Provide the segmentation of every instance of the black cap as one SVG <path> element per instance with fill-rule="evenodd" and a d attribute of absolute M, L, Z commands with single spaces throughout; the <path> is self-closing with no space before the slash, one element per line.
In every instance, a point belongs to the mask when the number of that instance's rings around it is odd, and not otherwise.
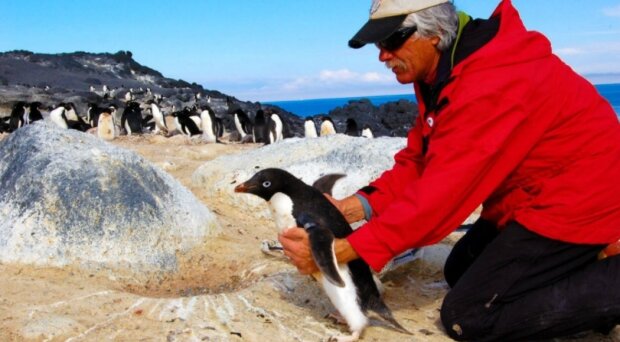
<path fill-rule="evenodd" d="M 387 38 L 395 31 L 399 28 L 407 16 L 407 14 L 399 15 L 376 19 L 371 19 L 356 33 L 354 37 L 350 39 L 348 43 L 349 47 L 357 49 L 362 47 L 367 44 L 376 43 Z"/>

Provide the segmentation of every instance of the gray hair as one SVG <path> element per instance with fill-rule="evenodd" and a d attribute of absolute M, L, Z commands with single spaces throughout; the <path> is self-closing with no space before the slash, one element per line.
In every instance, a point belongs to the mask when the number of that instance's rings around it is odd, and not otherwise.
<path fill-rule="evenodd" d="M 417 26 L 417 32 L 421 37 L 428 38 L 435 36 L 439 37 L 440 41 L 437 47 L 440 51 L 447 50 L 457 35 L 458 25 L 458 17 L 455 6 L 450 2 L 427 8 L 427 9 L 409 14 L 403 22 L 401 27 L 410 27 Z"/>

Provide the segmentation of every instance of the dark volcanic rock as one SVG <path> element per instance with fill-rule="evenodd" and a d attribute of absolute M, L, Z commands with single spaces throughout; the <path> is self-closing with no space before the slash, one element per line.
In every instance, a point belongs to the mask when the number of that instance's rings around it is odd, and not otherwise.
<path fill-rule="evenodd" d="M 129 51 L 120 51 L 114 54 L 80 52 L 56 54 L 40 54 L 27 51 L 0 52 L 0 117 L 8 116 L 13 105 L 18 101 L 31 102 L 37 101 L 51 107 L 61 102 L 75 102 L 79 115 L 85 116 L 88 103 L 95 103 L 101 106 L 114 104 L 123 110 L 126 94 L 131 88 L 137 101 L 143 103 L 157 96 L 162 96 L 161 108 L 166 115 L 182 109 L 186 106 L 205 105 L 210 96 L 210 104 L 218 117 L 222 118 L 227 131 L 234 131 L 234 124 L 226 101 L 229 97 L 234 105 L 243 109 L 252 120 L 257 110 L 261 108 L 261 104 L 256 102 L 244 102 L 215 90 L 208 90 L 197 84 L 164 77 L 161 73 L 136 62 Z M 301 136 L 303 129 L 303 120 L 295 115 L 275 106 L 266 105 L 262 109 L 269 109 L 280 114 L 286 126 L 285 137 Z M 110 90 L 103 92 L 104 85 Z M 197 94 L 201 95 L 200 99 L 196 99 Z M 91 85 L 96 91 L 90 90 Z"/>
<path fill-rule="evenodd" d="M 130 51 L 120 51 L 116 53 L 92 53 L 80 52 L 56 54 L 42 54 L 25 51 L 0 52 L 0 117 L 8 116 L 13 105 L 19 101 L 30 102 L 39 101 L 45 106 L 54 106 L 61 102 L 74 102 L 80 116 L 85 116 L 88 103 L 95 103 L 100 106 L 116 105 L 122 111 L 125 101 L 125 95 L 132 89 L 136 101 L 143 104 L 157 96 L 163 97 L 160 105 L 165 116 L 187 107 L 206 105 L 210 96 L 210 105 L 217 116 L 223 120 L 226 130 L 230 132 L 236 131 L 227 99 L 232 100 L 232 107 L 242 108 L 253 122 L 258 109 L 279 113 L 285 125 L 285 137 L 304 136 L 303 123 L 304 119 L 279 107 L 271 105 L 262 105 L 257 102 L 245 102 L 215 90 L 208 90 L 195 83 L 167 78 L 157 71 L 142 65 L 135 61 Z M 378 107 L 374 106 L 368 100 L 350 101 L 346 106 L 334 109 L 329 114 L 335 123 L 338 132 L 344 133 L 347 118 L 355 119 L 360 130 L 366 125 L 370 126 L 376 136 L 405 136 L 417 113 L 417 105 L 405 100 L 385 104 Z M 195 98 L 197 94 L 201 95 L 200 99 Z M 103 90 L 105 85 L 109 91 Z"/>
<path fill-rule="evenodd" d="M 341 133 L 345 131 L 347 118 L 354 118 L 360 131 L 366 125 L 370 126 L 376 136 L 386 136 L 405 137 L 418 114 L 418 109 L 417 104 L 404 99 L 399 101 L 386 103 L 378 107 L 374 106 L 368 99 L 351 101 L 346 105 L 335 109 L 329 112 L 329 115 L 335 123 L 337 131 Z"/>

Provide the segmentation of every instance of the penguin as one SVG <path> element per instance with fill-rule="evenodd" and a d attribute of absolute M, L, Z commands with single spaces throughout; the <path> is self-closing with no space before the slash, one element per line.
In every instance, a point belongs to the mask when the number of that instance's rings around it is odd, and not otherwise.
<path fill-rule="evenodd" d="M 241 108 L 238 103 L 234 103 L 231 97 L 227 97 L 228 114 L 233 115 L 233 120 L 235 128 L 241 139 L 241 142 L 245 142 L 248 141 L 247 135 L 251 134 L 252 130 L 250 121 L 247 115 Z"/>
<path fill-rule="evenodd" d="M 318 136 L 315 123 L 313 119 L 311 118 L 306 118 L 304 124 L 304 136 L 307 138 L 314 138 L 318 137 Z"/>
<path fill-rule="evenodd" d="M 65 111 L 64 113 L 66 122 L 69 128 L 78 130 L 83 132 L 87 131 L 90 127 L 77 113 L 77 111 L 73 102 L 69 102 L 64 104 Z"/>
<path fill-rule="evenodd" d="M 121 115 L 121 125 L 126 131 L 127 135 L 137 134 L 141 134 L 143 128 L 142 115 L 140 107 L 138 103 L 132 101 L 127 104 Z"/>
<path fill-rule="evenodd" d="M 201 130 L 202 124 L 202 122 L 199 109 L 197 105 L 194 105 L 189 111 L 190 115 L 190 119 L 194 122 L 199 129 L 200 130 Z"/>
<path fill-rule="evenodd" d="M 272 113 L 269 117 L 268 127 L 269 131 L 268 139 L 270 143 L 274 143 L 283 140 L 283 123 L 280 117 L 277 113 Z"/>
<path fill-rule="evenodd" d="M 239 108 L 232 113 L 234 120 L 235 127 L 237 131 L 240 135 L 243 142 L 246 136 L 251 133 L 251 124 L 249 119 L 246 113 L 240 108 Z"/>
<path fill-rule="evenodd" d="M 121 130 L 120 121 L 120 116 L 117 105 L 112 104 L 108 106 L 108 108 L 112 116 L 113 121 L 115 126 L 115 131 L 117 135 L 120 135 Z"/>
<path fill-rule="evenodd" d="M 361 134 L 362 137 L 369 138 L 374 138 L 374 134 L 373 134 L 372 130 L 368 124 L 365 124 Z"/>
<path fill-rule="evenodd" d="M 154 133 L 157 134 L 161 132 L 166 135 L 168 134 L 168 130 L 164 115 L 160 109 L 157 103 L 153 100 L 150 100 L 146 103 L 151 106 L 150 107 L 152 115 L 154 119 L 155 125 Z"/>
<path fill-rule="evenodd" d="M 125 97 L 124 95 L 125 102 L 130 102 L 134 100 L 133 89 L 129 88 L 131 89 L 126 93 L 125 92 Z"/>
<path fill-rule="evenodd" d="M 97 136 L 102 139 L 109 141 L 114 140 L 117 135 L 113 116 L 110 109 L 102 109 L 101 110 L 97 117 L 98 122 L 96 126 L 97 128 Z"/>
<path fill-rule="evenodd" d="M 99 108 L 97 104 L 93 103 L 89 103 L 88 105 L 87 114 L 87 121 L 90 126 L 94 128 L 98 126 L 99 116 L 100 114 L 103 109 Z"/>
<path fill-rule="evenodd" d="M 204 105 L 202 109 L 200 116 L 202 125 L 202 137 L 205 142 L 210 143 L 215 143 L 219 142 L 218 138 L 218 123 L 216 119 L 215 114 L 213 110 L 210 106 Z"/>
<path fill-rule="evenodd" d="M 39 108 L 43 105 L 39 102 L 34 102 L 30 103 L 29 108 L 28 119 L 29 123 L 32 123 L 36 121 L 43 120 L 43 116 Z"/>
<path fill-rule="evenodd" d="M 353 231 L 340 211 L 324 196 L 323 192 L 330 193 L 334 182 L 344 175 L 328 175 L 316 181 L 313 186 L 308 185 L 285 170 L 274 168 L 269 168 L 260 171 L 245 182 L 235 187 L 234 192 L 252 194 L 260 197 L 267 201 L 277 228 L 281 230 L 299 225 L 308 231 L 313 256 L 321 272 L 313 275 L 321 284 L 330 300 L 347 323 L 352 333 L 350 336 L 338 336 L 337 340 L 355 341 L 359 338 L 364 328 L 368 325 L 367 310 L 374 311 L 400 331 L 411 334 L 395 320 L 390 310 L 381 299 L 379 291 L 369 267 L 362 259 L 357 259 L 345 264 L 336 264 L 333 248 L 333 238 L 346 238 Z"/>
<path fill-rule="evenodd" d="M 10 115 L 9 124 L 9 132 L 12 132 L 25 125 L 26 124 L 24 118 L 26 111 L 26 103 L 19 100 L 13 107 Z"/>
<path fill-rule="evenodd" d="M 352 118 L 348 118 L 346 121 L 346 125 L 345 134 L 351 136 L 355 136 L 355 137 L 359 136 L 358 126 L 356 121 Z"/>
<path fill-rule="evenodd" d="M 49 118 L 50 116 L 51 121 L 61 128 L 67 129 L 69 128 L 67 122 L 66 116 L 65 113 L 65 105 L 64 103 L 60 103 L 57 107 L 50 111 Z"/>
<path fill-rule="evenodd" d="M 324 136 L 336 134 L 336 130 L 333 122 L 331 118 L 327 116 L 323 116 L 322 118 L 321 116 L 320 136 Z"/>
<path fill-rule="evenodd" d="M 267 143 L 266 138 L 265 140 L 266 134 L 266 124 L 265 113 L 262 109 L 258 109 L 255 116 L 254 121 L 252 128 L 253 142 L 256 143 Z"/>
<path fill-rule="evenodd" d="M 23 118 L 23 125 L 28 125 L 31 123 L 30 118 L 30 107 L 28 104 L 24 103 L 24 108 L 23 106 L 24 111 Z"/>
<path fill-rule="evenodd" d="M 196 123 L 191 117 L 192 116 L 189 108 L 185 107 L 182 111 L 174 112 L 173 111 L 172 116 L 176 119 L 174 119 L 177 130 L 183 134 L 190 136 L 197 135 L 202 133 L 199 128 L 199 127 Z"/>

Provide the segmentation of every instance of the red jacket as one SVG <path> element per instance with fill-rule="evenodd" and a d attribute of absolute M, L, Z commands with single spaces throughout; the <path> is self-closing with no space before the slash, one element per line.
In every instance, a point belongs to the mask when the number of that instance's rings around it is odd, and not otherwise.
<path fill-rule="evenodd" d="M 571 243 L 604 244 L 620 240 L 620 124 L 610 104 L 598 94 L 595 88 L 552 53 L 549 41 L 540 33 L 527 31 L 509 0 L 503 0 L 493 15 L 500 15 L 499 31 L 490 41 L 455 66 L 452 71 L 452 81 L 443 88 L 439 97 L 450 100 L 436 113 L 427 113 L 417 85 L 415 87 L 420 113 L 408 135 L 407 146 L 395 155 L 395 166 L 369 185 L 377 189 L 369 194 L 360 192 L 368 201 L 373 211 L 373 218 L 349 236 L 348 240 L 359 255 L 377 272 L 393 257 L 409 248 L 435 244 L 457 228 L 482 202 L 482 217 L 497 223 L 500 228 L 510 221 L 515 221 L 543 236 Z M 428 150 L 423 154 L 422 142 L 424 135 L 428 140 Z"/>

